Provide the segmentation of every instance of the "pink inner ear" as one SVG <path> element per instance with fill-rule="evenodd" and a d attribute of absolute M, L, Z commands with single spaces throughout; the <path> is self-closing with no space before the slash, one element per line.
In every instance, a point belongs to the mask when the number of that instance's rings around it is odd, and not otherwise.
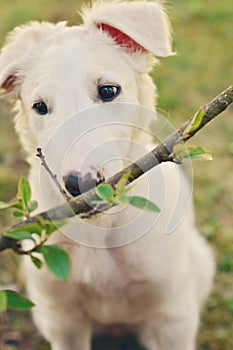
<path fill-rule="evenodd" d="M 6 80 L 5 80 L 1 86 L 2 89 L 6 90 L 7 93 L 11 92 L 14 89 L 16 80 L 17 80 L 17 77 L 16 76 L 12 74 L 13 75 L 8 76 Z"/>
<path fill-rule="evenodd" d="M 143 47 L 126 34 L 115 28 L 107 24 L 103 23 L 98 23 L 97 26 L 100 29 L 104 32 L 108 33 L 115 41 L 118 45 L 125 47 L 133 51 L 134 52 L 139 51 L 144 52 L 146 51 L 144 47 Z"/>

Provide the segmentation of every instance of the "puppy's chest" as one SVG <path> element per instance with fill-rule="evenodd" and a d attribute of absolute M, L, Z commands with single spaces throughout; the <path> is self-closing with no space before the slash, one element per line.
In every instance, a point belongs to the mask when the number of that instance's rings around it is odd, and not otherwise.
<path fill-rule="evenodd" d="M 142 273 L 141 269 L 136 266 L 132 266 L 122 252 L 112 250 L 111 254 L 107 257 L 105 261 L 95 261 L 95 264 L 90 264 L 85 267 L 83 271 L 83 278 L 80 278 L 77 287 L 79 290 L 80 305 L 93 321 L 98 324 L 127 322 L 133 324 L 141 322 L 141 315 L 146 313 L 150 314 L 156 306 L 156 300 L 159 301 L 158 291 L 155 285 L 152 281 L 146 279 Z"/>

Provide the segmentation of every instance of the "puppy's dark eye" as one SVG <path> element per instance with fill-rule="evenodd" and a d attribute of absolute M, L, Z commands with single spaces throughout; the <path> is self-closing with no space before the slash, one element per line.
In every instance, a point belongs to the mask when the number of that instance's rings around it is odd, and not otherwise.
<path fill-rule="evenodd" d="M 105 86 L 100 86 L 98 89 L 99 98 L 104 102 L 109 102 L 111 101 L 119 95 L 121 88 L 119 86 L 111 85 L 103 85 Z"/>
<path fill-rule="evenodd" d="M 33 104 L 32 108 L 36 113 L 40 115 L 44 115 L 48 114 L 48 108 L 46 104 L 42 101 L 38 102 L 37 102 Z"/>

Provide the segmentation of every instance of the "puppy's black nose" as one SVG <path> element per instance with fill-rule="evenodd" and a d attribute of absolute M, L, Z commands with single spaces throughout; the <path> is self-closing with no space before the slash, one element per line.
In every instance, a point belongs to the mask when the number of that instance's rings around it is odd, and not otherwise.
<path fill-rule="evenodd" d="M 80 172 L 76 171 L 71 171 L 73 172 L 68 173 L 68 175 L 64 177 L 64 180 L 65 186 L 68 192 L 74 197 L 79 195 L 83 193 L 96 186 L 97 183 L 96 179 L 93 178 L 91 173 L 88 173 L 83 176 Z"/>

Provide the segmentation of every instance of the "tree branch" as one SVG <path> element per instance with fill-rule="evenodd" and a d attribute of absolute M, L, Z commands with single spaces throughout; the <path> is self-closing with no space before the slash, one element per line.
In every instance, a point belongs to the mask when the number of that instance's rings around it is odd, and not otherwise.
<path fill-rule="evenodd" d="M 171 161 L 175 162 L 176 160 L 173 154 L 173 147 L 178 143 L 189 140 L 192 137 L 207 124 L 227 108 L 233 101 L 233 86 L 232 85 L 204 107 L 200 123 L 194 127 L 190 128 L 196 118 L 196 114 L 183 124 L 174 132 L 150 152 L 110 178 L 105 182 L 113 186 L 116 185 L 123 175 L 130 172 L 130 175 L 128 181 L 132 182 L 149 170 L 162 162 Z M 26 224 L 40 222 L 41 219 L 54 221 L 69 218 L 76 215 L 80 215 L 82 217 L 87 217 L 92 215 L 109 209 L 112 205 L 98 206 L 98 210 L 91 205 L 92 202 L 99 199 L 94 188 L 93 188 L 64 204 L 34 216 L 12 227 L 11 229 L 19 229 Z M 10 248 L 18 252 L 19 248 L 15 240 L 1 235 L 0 238 L 0 251 Z"/>

